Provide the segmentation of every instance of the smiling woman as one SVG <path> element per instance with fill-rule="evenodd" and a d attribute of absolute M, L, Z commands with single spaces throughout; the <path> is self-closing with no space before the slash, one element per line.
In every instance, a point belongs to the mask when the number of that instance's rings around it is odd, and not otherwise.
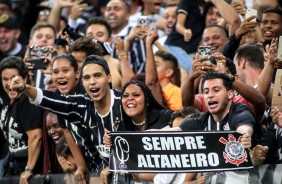
<path fill-rule="evenodd" d="M 172 111 L 166 109 L 162 106 L 156 101 L 148 87 L 142 82 L 133 80 L 125 84 L 122 90 L 122 107 L 124 115 L 125 122 L 126 122 L 124 126 L 127 127 L 123 130 L 130 131 L 135 130 L 139 131 L 143 131 L 147 129 L 160 129 L 168 126 L 168 125 Z"/>

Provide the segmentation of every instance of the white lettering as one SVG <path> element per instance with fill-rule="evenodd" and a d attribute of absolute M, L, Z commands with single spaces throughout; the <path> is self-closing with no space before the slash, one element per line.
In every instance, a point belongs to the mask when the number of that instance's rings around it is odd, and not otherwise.
<path fill-rule="evenodd" d="M 167 155 L 163 155 L 161 158 L 162 169 L 163 168 L 171 168 L 170 160 L 169 159 Z"/>
<path fill-rule="evenodd" d="M 143 144 L 146 144 L 142 146 L 144 147 L 143 148 L 146 150 L 152 150 L 153 148 L 152 144 L 150 142 L 149 144 L 150 138 L 148 137 L 143 137 L 142 140 Z"/>
<path fill-rule="evenodd" d="M 206 158 L 207 159 L 206 155 L 202 153 L 197 153 L 199 154 L 196 154 L 197 165 L 200 167 L 207 167 L 208 166 L 207 162 Z"/>
<path fill-rule="evenodd" d="M 181 167 L 181 161 L 179 155 L 170 155 L 171 165 L 173 168 Z"/>
<path fill-rule="evenodd" d="M 160 137 L 161 144 L 162 150 L 175 150 L 173 138 L 171 137 Z"/>
<path fill-rule="evenodd" d="M 152 155 L 150 156 L 154 159 L 154 163 L 156 167 L 156 168 L 160 167 L 159 162 L 160 155 Z"/>
<path fill-rule="evenodd" d="M 154 148 L 154 150 L 161 150 L 159 139 L 159 137 L 152 137 L 152 141 Z"/>
<path fill-rule="evenodd" d="M 193 149 L 197 149 L 197 145 L 196 145 L 194 137 L 185 137 L 186 149 L 188 150 Z"/>
<path fill-rule="evenodd" d="M 219 161 L 218 154 L 216 153 L 209 153 L 208 156 L 208 161 L 210 166 L 218 166 L 219 165 Z"/>
<path fill-rule="evenodd" d="M 181 155 L 181 159 L 183 167 L 190 167 L 189 161 L 189 157 L 188 159 L 189 155 L 187 154 L 183 154 L 185 155 Z"/>
<path fill-rule="evenodd" d="M 181 150 L 181 145 L 185 144 L 184 143 L 184 139 L 181 137 L 177 137 L 173 138 L 175 139 L 175 144 L 176 150 Z"/>
<path fill-rule="evenodd" d="M 198 144 L 198 149 L 206 149 L 206 146 L 202 144 L 206 143 L 203 141 L 203 136 L 196 136 L 197 146 Z"/>
<path fill-rule="evenodd" d="M 147 168 L 148 166 L 145 158 L 144 155 L 139 155 L 138 153 L 138 167 L 141 168 Z"/>

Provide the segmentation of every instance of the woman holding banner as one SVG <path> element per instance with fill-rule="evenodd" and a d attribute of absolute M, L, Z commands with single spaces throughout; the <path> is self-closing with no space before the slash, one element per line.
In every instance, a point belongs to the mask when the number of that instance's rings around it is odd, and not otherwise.
<path fill-rule="evenodd" d="M 168 110 L 162 106 L 156 101 L 148 87 L 142 82 L 133 80 L 127 83 L 123 86 L 122 93 L 122 110 L 125 124 L 121 125 L 119 131 L 144 131 L 150 129 L 162 129 L 169 128 L 169 122 L 171 117 L 172 111 Z M 165 183 L 182 183 L 185 181 L 191 181 L 195 178 L 197 174 L 191 173 L 187 174 L 167 174 L 145 173 L 132 174 L 134 180 L 139 181 L 154 181 L 154 183 L 163 183 L 165 180 Z M 103 141 L 106 146 L 111 146 L 111 138 L 108 130 L 105 130 Z M 204 177 L 200 177 L 198 183 L 204 183 Z"/>

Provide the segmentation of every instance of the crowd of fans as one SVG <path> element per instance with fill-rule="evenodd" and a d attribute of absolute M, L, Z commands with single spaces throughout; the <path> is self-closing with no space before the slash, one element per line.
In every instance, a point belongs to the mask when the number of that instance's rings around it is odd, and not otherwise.
<path fill-rule="evenodd" d="M 78 183 L 86 183 L 89 172 L 99 173 L 102 183 L 127 183 L 142 182 L 167 183 L 205 183 L 205 175 L 198 173 L 171 174 L 143 173 L 126 174 L 122 173 L 110 173 L 108 166 L 111 141 L 110 131 L 144 131 L 150 129 L 158 129 L 170 131 L 218 131 L 233 130 L 242 134 L 242 143 L 245 148 L 250 148 L 253 165 L 259 166 L 265 163 L 277 164 L 282 162 L 281 141 L 282 115 L 280 107 L 272 106 L 273 92 L 273 85 L 277 71 L 282 67 L 282 57 L 278 55 L 279 36 L 282 36 L 282 9 L 278 0 L 259 1 L 255 0 L 54 0 L 50 1 L 0 0 L 0 74 L 1 78 L 0 97 L 0 144 L 0 177 L 7 176 L 20 175 L 20 183 L 27 183 L 34 174 L 42 174 L 73 173 Z M 248 9 L 257 9 L 257 15 L 246 16 Z M 282 96 L 280 88 L 277 96 Z"/>

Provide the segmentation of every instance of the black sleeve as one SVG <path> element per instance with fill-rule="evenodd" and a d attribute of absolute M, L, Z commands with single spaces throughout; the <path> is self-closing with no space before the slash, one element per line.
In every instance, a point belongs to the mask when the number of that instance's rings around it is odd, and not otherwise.
<path fill-rule="evenodd" d="M 266 158 L 265 163 L 271 164 L 276 162 L 275 155 L 277 154 L 278 148 L 278 142 L 276 136 L 276 131 L 277 129 L 273 128 L 276 126 L 272 123 L 266 133 L 262 136 L 260 145 L 261 144 L 263 146 L 268 146 L 269 149 L 266 155 Z"/>
<path fill-rule="evenodd" d="M 234 115 L 232 118 L 233 124 L 236 131 L 237 129 L 237 128 L 243 125 L 247 125 L 253 128 L 254 128 L 255 124 L 255 120 L 252 114 L 248 111 L 243 111 L 239 113 Z"/>
<path fill-rule="evenodd" d="M 76 95 L 64 96 L 60 95 L 60 94 L 45 90 L 41 90 L 43 91 L 43 96 L 42 100 L 40 104 L 41 107 L 47 110 L 62 116 L 62 117 L 73 120 L 73 121 L 77 121 L 82 120 L 80 119 L 84 117 L 85 110 L 87 106 L 87 100 L 84 98 L 88 98 L 83 95 Z"/>
<path fill-rule="evenodd" d="M 24 98 L 24 99 L 21 103 L 18 110 L 20 121 L 23 125 L 25 131 L 36 129 L 42 127 L 43 117 L 43 110 L 38 107 L 34 105 L 29 102 L 28 98 Z"/>
<path fill-rule="evenodd" d="M 226 57 L 230 58 L 232 61 L 235 55 L 236 51 L 240 45 L 241 37 L 240 39 L 236 39 L 235 35 L 234 33 L 231 37 L 230 35 L 229 42 L 224 46 L 223 55 Z"/>
<path fill-rule="evenodd" d="M 191 5 L 190 1 L 185 0 L 181 0 L 178 5 L 178 8 L 177 13 L 183 13 L 187 15 L 188 15 L 189 11 L 190 3 Z"/>
<path fill-rule="evenodd" d="M 198 120 L 194 119 L 187 119 L 183 121 L 179 126 L 183 132 L 184 131 L 198 130 L 202 130 L 200 126 L 199 127 L 200 123 Z"/>

